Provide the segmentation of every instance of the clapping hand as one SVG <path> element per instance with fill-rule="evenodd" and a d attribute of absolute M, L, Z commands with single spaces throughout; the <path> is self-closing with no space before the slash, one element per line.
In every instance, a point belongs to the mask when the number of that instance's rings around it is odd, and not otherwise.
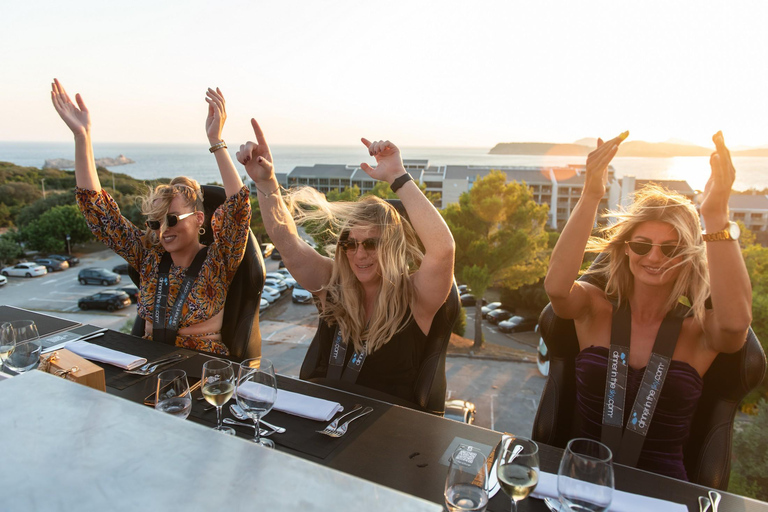
<path fill-rule="evenodd" d="M 268 145 L 261 129 L 257 121 L 253 118 L 251 121 L 253 127 L 257 142 L 250 141 L 245 144 L 240 146 L 240 150 L 236 154 L 236 158 L 241 164 L 245 166 L 246 171 L 253 181 L 258 184 L 270 180 L 274 175 L 274 170 L 272 156 Z"/>
<path fill-rule="evenodd" d="M 53 105 L 57 112 L 75 136 L 89 134 L 91 125 L 89 112 L 80 94 L 76 94 L 77 107 L 73 104 L 63 87 L 56 78 L 52 84 L 51 97 Z"/>
<path fill-rule="evenodd" d="M 377 164 L 375 168 L 366 163 L 361 163 L 361 168 L 371 177 L 380 181 L 385 181 L 391 184 L 394 180 L 405 173 L 405 171 L 399 149 L 394 144 L 389 141 L 380 141 L 372 142 L 362 137 L 361 141 L 368 149 L 370 155 L 375 157 Z"/>
<path fill-rule="evenodd" d="M 735 170 L 732 163 L 730 153 L 724 143 L 722 132 L 718 131 L 712 138 L 717 150 L 710 156 L 711 175 L 705 187 L 701 204 L 701 213 L 708 231 L 718 230 L 728 222 L 728 202 L 735 179 Z"/>
<path fill-rule="evenodd" d="M 208 88 L 205 99 L 209 106 L 208 111 L 208 115 L 206 119 L 206 133 L 211 144 L 212 145 L 222 141 L 221 137 L 224 124 L 227 118 L 224 98 L 219 88 L 215 90 Z"/>
<path fill-rule="evenodd" d="M 583 195 L 590 195 L 594 198 L 602 198 L 606 190 L 608 174 L 607 170 L 611 161 L 616 154 L 619 146 L 627 137 L 630 132 L 626 131 L 614 138 L 604 143 L 602 139 L 597 139 L 598 147 L 588 155 L 586 166 L 586 174 Z"/>

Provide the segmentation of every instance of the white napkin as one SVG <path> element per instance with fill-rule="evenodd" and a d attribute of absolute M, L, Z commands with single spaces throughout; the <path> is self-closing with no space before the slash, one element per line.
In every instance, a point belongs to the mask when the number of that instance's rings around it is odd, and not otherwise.
<path fill-rule="evenodd" d="M 611 512 L 635 512 L 639 510 L 651 510 L 655 512 L 688 512 L 688 508 L 686 505 L 616 490 L 613 491 L 612 500 L 609 510 Z M 557 478 L 556 474 L 540 472 L 537 486 L 532 494 L 533 497 L 542 499 L 546 497 L 552 498 L 558 501 Z M 585 494 L 589 492 L 585 486 Z M 585 484 L 586 487 L 592 484 Z"/>
<path fill-rule="evenodd" d="M 343 411 L 343 407 L 339 403 L 291 392 L 284 390 L 279 390 L 277 396 L 273 409 L 297 416 L 318 421 L 328 421 L 338 412 Z M 247 382 L 237 387 L 237 394 L 251 398 L 256 398 L 264 395 L 269 388 L 266 386 L 252 382 Z"/>
<path fill-rule="evenodd" d="M 65 348 L 78 355 L 86 359 L 110 364 L 127 370 L 131 370 L 147 363 L 147 359 L 142 358 L 83 341 L 75 341 L 67 344 Z"/>

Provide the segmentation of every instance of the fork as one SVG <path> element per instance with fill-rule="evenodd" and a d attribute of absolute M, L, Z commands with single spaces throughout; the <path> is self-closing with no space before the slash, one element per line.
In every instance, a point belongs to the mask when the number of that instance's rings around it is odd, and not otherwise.
<path fill-rule="evenodd" d="M 338 427 L 340 420 L 361 409 L 362 405 L 357 403 L 349 412 L 342 415 L 338 417 L 329 424 L 322 430 L 315 431 L 316 432 L 328 435 Z"/>
<path fill-rule="evenodd" d="M 168 360 L 158 363 L 154 364 L 145 370 L 138 369 L 134 370 L 126 370 L 125 373 L 136 375 L 147 376 L 152 374 L 160 367 L 170 364 L 178 362 L 177 358 L 176 359 Z"/>
<path fill-rule="evenodd" d="M 342 436 L 346 434 L 348 427 L 351 422 L 363 417 L 373 411 L 373 407 L 367 407 L 361 412 L 348 420 L 336 429 L 326 434 L 332 437 L 337 438 Z"/>
<path fill-rule="evenodd" d="M 138 368 L 129 371 L 144 371 L 148 370 L 151 366 L 168 361 L 174 360 L 182 358 L 182 354 L 175 353 L 171 355 L 165 356 L 149 362 L 145 364 Z"/>

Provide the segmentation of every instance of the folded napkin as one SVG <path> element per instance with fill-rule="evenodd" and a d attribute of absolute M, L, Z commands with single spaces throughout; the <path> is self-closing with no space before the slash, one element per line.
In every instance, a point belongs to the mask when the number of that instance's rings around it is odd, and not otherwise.
<path fill-rule="evenodd" d="M 651 510 L 655 512 L 688 512 L 688 508 L 686 505 L 616 490 L 614 489 L 609 512 L 635 512 L 639 510 Z M 532 494 L 533 497 L 542 499 L 546 497 L 558 500 L 557 479 L 557 475 L 549 473 L 541 472 L 537 486 Z M 592 484 L 584 483 L 584 488 L 585 496 L 594 493 L 590 491 L 589 487 L 598 487 Z"/>
<path fill-rule="evenodd" d="M 277 396 L 273 409 L 297 416 L 318 421 L 328 421 L 338 412 L 343 411 L 343 407 L 339 403 L 300 394 L 284 390 L 277 391 Z M 237 394 L 253 399 L 257 399 L 270 393 L 270 388 L 266 386 L 252 382 L 247 382 L 237 387 Z"/>
<path fill-rule="evenodd" d="M 83 341 L 75 341 L 67 344 L 66 349 L 86 359 L 110 364 L 127 370 L 131 370 L 145 364 L 147 360 L 142 358 Z"/>

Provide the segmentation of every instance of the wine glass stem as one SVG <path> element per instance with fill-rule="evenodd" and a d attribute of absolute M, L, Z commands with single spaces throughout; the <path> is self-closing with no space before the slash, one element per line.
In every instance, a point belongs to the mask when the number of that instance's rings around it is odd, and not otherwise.
<path fill-rule="evenodd" d="M 517 507 L 516 503 L 518 503 L 513 499 L 511 499 L 511 512 L 517 512 Z"/>
<path fill-rule="evenodd" d="M 217 429 L 222 429 L 222 421 L 221 412 L 222 406 L 218 406 L 216 407 L 217 413 Z"/>
<path fill-rule="evenodd" d="M 257 444 L 260 444 L 260 419 L 259 415 L 256 415 L 254 419 L 255 427 L 255 439 L 254 439 Z"/>

